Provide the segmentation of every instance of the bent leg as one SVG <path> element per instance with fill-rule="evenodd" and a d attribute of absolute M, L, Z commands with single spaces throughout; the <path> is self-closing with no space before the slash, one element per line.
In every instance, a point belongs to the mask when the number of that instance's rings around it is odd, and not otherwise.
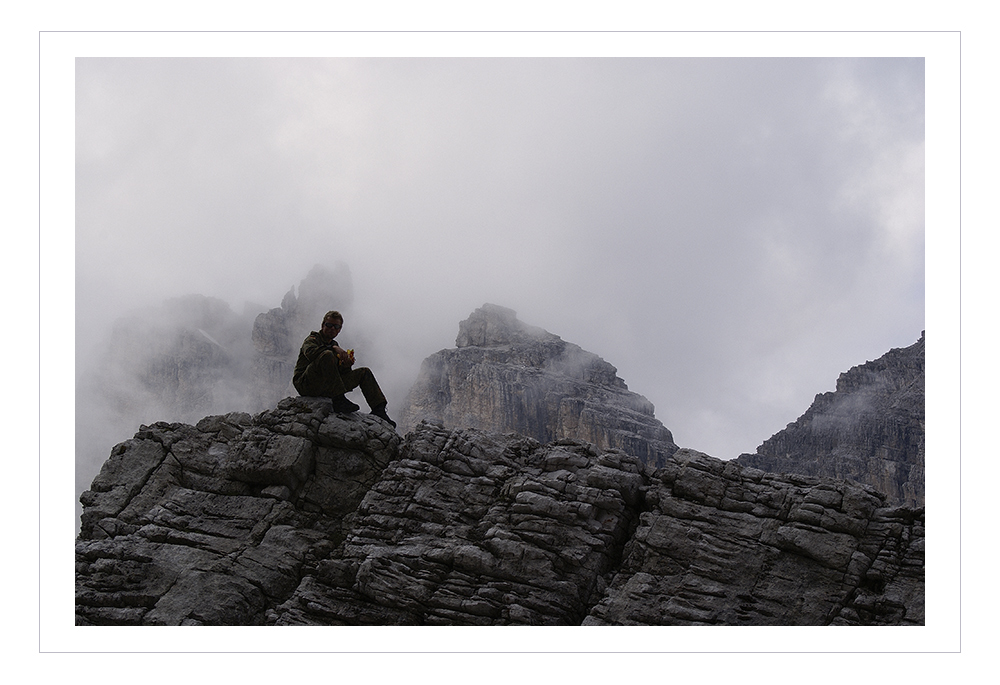
<path fill-rule="evenodd" d="M 307 366 L 300 379 L 293 385 L 301 396 L 321 397 L 331 397 L 344 394 L 351 388 L 346 387 L 338 368 L 338 361 L 335 354 L 329 350 L 325 350 L 312 363 Z"/>
<path fill-rule="evenodd" d="M 360 386 L 365 398 L 371 410 L 386 405 L 387 401 L 372 371 L 366 367 L 360 367 L 360 368 L 344 371 L 341 375 L 344 387 L 351 390 Z"/>

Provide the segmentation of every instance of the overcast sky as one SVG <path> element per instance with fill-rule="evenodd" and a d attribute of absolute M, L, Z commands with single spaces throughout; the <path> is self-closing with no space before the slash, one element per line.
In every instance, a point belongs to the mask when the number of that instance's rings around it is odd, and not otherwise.
<path fill-rule="evenodd" d="M 271 307 L 315 265 L 345 262 L 353 273 L 357 324 L 376 333 L 386 368 L 373 368 L 387 388 L 393 413 L 426 355 L 454 345 L 459 322 L 487 301 L 515 309 L 521 318 L 597 354 L 616 366 L 631 390 L 647 397 L 678 443 L 726 459 L 748 452 L 803 413 L 817 394 L 833 390 L 839 372 L 916 341 L 924 327 L 924 61 L 918 58 L 378 58 L 336 59 L 82 58 L 77 60 L 76 313 L 78 347 L 85 352 L 128 309 L 191 293 L 221 297 L 239 313 L 247 300 Z"/>

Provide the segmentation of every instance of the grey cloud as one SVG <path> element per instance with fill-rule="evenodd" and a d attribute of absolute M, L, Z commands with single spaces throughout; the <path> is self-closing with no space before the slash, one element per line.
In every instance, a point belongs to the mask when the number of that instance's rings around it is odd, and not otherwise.
<path fill-rule="evenodd" d="M 725 458 L 750 450 L 797 416 L 846 369 L 916 340 L 923 328 L 923 61 L 918 59 L 377 59 L 80 59 L 77 80 L 77 350 L 96 348 L 115 318 L 128 309 L 191 292 L 223 298 L 238 312 L 246 300 L 271 307 L 317 263 L 349 263 L 356 287 L 352 322 L 376 348 L 391 401 L 400 401 L 424 357 L 453 343 L 459 322 L 487 301 L 515 309 L 521 321 L 544 328 L 612 362 L 632 390 L 649 398 L 678 443 Z"/>

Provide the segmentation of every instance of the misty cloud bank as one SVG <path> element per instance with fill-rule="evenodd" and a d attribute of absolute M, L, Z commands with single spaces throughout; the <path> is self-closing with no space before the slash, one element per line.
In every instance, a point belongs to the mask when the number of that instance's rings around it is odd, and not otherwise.
<path fill-rule="evenodd" d="M 78 468 L 92 469 L 143 422 L 181 420 L 169 405 L 202 414 L 240 409 L 248 388 L 222 383 L 213 398 L 185 397 L 179 389 L 170 397 L 140 392 L 106 368 L 107 356 L 130 358 L 121 348 L 136 330 L 144 337 L 175 323 L 169 304 L 194 295 L 232 325 L 222 330 L 185 320 L 191 336 L 162 344 L 195 347 L 220 364 L 245 352 L 254 317 L 277 306 L 316 264 L 347 266 L 353 286 L 349 303 L 329 302 L 345 313 L 344 339 L 376 373 L 393 407 L 401 403 L 425 356 L 454 345 L 459 322 L 487 301 L 512 308 L 519 318 L 607 359 L 634 391 L 647 397 L 678 443 L 726 459 L 751 450 L 802 413 L 817 393 L 830 390 L 841 371 L 916 341 L 924 327 L 924 76 L 922 59 L 669 59 L 665 58 L 325 59 L 80 58 L 77 63 L 76 311 Z M 134 426 L 109 427 L 94 389 L 119 385 L 115 399 Z"/>

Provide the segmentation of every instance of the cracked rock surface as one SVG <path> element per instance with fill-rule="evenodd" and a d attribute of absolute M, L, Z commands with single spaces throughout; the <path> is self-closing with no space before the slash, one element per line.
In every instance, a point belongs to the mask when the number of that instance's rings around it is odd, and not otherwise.
<path fill-rule="evenodd" d="M 80 497 L 84 507 L 77 545 L 77 624 L 247 625 L 264 623 L 265 612 L 288 597 L 314 565 L 342 540 L 355 508 L 398 450 L 399 436 L 378 419 L 364 415 L 339 416 L 330 412 L 330 400 L 288 397 L 273 410 L 258 415 L 232 414 L 205 418 L 196 425 L 158 423 L 141 429 L 132 439 L 117 446 L 88 491 Z"/>
<path fill-rule="evenodd" d="M 452 429 L 422 421 L 403 440 L 382 421 L 364 414 L 331 414 L 328 399 L 287 398 L 268 412 L 207 417 L 197 424 L 153 424 L 116 448 L 87 493 L 77 547 L 77 623 L 123 625 L 644 625 L 720 624 L 727 625 L 923 624 L 923 509 L 885 507 L 885 498 L 870 487 L 833 479 L 768 473 L 682 449 L 658 469 L 625 452 L 567 438 L 545 443 L 518 434 Z"/>

